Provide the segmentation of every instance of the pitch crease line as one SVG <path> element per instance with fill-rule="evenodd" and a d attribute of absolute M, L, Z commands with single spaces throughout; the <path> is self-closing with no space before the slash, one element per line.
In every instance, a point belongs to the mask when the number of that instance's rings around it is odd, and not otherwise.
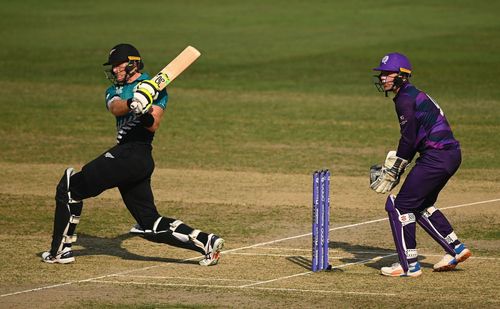
<path fill-rule="evenodd" d="M 258 282 L 240 286 L 241 288 L 252 287 L 258 285 L 274 282 L 295 277 L 307 275 L 313 273 L 312 271 L 309 271 L 292 275 L 277 278 Z M 353 265 L 364 264 L 374 261 L 375 261 L 388 257 L 392 256 L 397 255 L 397 253 L 393 253 L 383 256 L 381 256 L 363 260 L 361 261 L 343 264 L 338 266 L 332 267 L 332 269 L 338 269 Z"/>

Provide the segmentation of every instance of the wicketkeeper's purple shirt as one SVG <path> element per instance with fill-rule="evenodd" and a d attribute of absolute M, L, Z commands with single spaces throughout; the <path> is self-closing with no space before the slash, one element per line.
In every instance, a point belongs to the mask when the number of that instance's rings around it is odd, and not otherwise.
<path fill-rule="evenodd" d="M 397 151 L 397 156 L 411 161 L 417 152 L 423 154 L 430 149 L 459 149 L 459 143 L 454 137 L 450 126 L 443 112 L 436 102 L 425 93 L 409 83 L 403 85 L 394 99 L 395 107 L 400 125 L 401 136 Z"/>

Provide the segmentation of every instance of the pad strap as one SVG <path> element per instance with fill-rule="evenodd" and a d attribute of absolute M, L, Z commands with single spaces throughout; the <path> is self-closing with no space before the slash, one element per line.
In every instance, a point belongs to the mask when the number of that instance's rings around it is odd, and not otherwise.
<path fill-rule="evenodd" d="M 445 237 L 446 241 L 450 244 L 451 244 L 456 241 L 458 240 L 458 238 L 456 234 L 454 233 L 456 232 L 451 232 L 450 234 Z"/>
<path fill-rule="evenodd" d="M 406 249 L 406 255 L 407 259 L 411 259 L 418 258 L 418 250 L 416 249 Z"/>
<path fill-rule="evenodd" d="M 431 206 L 427 208 L 422 211 L 421 213 L 424 217 L 429 218 L 434 212 L 438 210 L 439 209 L 434 206 Z"/>
<path fill-rule="evenodd" d="M 399 220 L 401 223 L 401 224 L 403 227 L 409 224 L 417 222 L 416 221 L 416 219 L 415 214 L 411 213 L 407 213 L 405 214 L 399 215 Z"/>

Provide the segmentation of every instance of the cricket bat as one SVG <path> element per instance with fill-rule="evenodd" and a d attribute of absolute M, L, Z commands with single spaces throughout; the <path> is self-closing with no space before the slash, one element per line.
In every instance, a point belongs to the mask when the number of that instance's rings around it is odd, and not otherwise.
<path fill-rule="evenodd" d="M 188 46 L 174 59 L 166 66 L 156 75 L 151 79 L 159 85 L 159 90 L 162 90 L 168 85 L 184 71 L 193 63 L 194 63 L 201 54 L 197 49 L 191 46 Z"/>

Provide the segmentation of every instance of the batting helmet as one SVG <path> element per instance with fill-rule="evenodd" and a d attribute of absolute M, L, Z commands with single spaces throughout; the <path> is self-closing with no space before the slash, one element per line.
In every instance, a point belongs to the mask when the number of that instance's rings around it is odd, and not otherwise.
<path fill-rule="evenodd" d="M 142 64 L 142 60 L 139 51 L 135 47 L 130 44 L 122 43 L 115 46 L 110 50 L 107 62 L 102 65 L 114 65 L 119 64 L 124 62 L 139 61 L 139 69 L 141 69 Z"/>
<path fill-rule="evenodd" d="M 138 50 L 130 44 L 125 43 L 121 43 L 113 47 L 110 51 L 108 57 L 108 61 L 102 65 L 112 67 L 105 69 L 105 73 L 108 79 L 114 84 L 118 86 L 122 85 L 134 74 L 139 70 L 143 70 L 144 64 Z M 125 62 L 129 63 L 125 68 L 126 76 L 124 80 L 118 81 L 114 71 L 113 72 L 113 67 Z"/>

